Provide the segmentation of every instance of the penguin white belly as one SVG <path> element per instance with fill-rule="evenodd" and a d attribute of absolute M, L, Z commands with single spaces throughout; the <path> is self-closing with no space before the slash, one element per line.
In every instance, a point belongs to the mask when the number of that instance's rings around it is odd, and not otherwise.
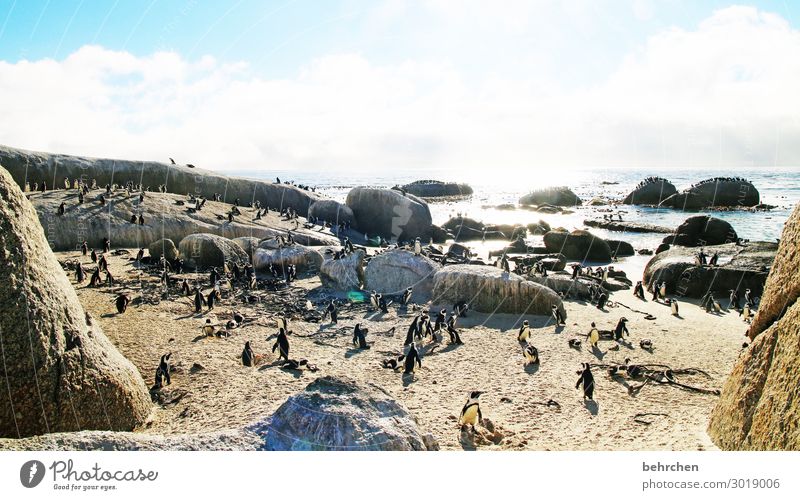
<path fill-rule="evenodd" d="M 673 301 L 671 305 L 671 311 L 673 315 L 677 316 L 679 311 L 678 310 L 678 306 L 677 302 Z"/>
<path fill-rule="evenodd" d="M 527 341 L 530 336 L 530 330 L 529 328 L 525 328 L 519 335 L 519 340 L 522 341 Z"/>
<path fill-rule="evenodd" d="M 462 418 L 462 423 L 467 424 L 476 425 L 478 422 L 478 405 L 473 405 L 466 409 Z"/>

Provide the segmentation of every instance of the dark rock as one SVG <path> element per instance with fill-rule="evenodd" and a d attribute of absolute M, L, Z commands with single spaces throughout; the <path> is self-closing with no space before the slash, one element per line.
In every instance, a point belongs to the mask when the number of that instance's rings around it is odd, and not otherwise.
<path fill-rule="evenodd" d="M 613 231 L 619 231 L 641 233 L 673 233 L 672 229 L 662 226 L 660 226 L 644 223 L 622 221 L 592 220 L 588 219 L 584 221 L 584 225 Z"/>
<path fill-rule="evenodd" d="M 222 267 L 225 262 L 234 262 L 245 263 L 249 261 L 248 256 L 240 246 L 228 239 L 212 234 L 200 233 L 187 236 L 179 242 L 179 251 L 189 269 L 208 269 L 212 267 Z"/>
<path fill-rule="evenodd" d="M 418 237 L 426 240 L 430 238 L 432 224 L 430 211 L 426 202 L 411 194 L 404 195 L 394 190 L 363 187 L 355 187 L 348 194 L 346 203 L 354 213 L 359 230 L 371 236 L 379 235 L 387 239 L 395 238 L 399 241 L 411 241 Z"/>
<path fill-rule="evenodd" d="M 697 210 L 712 207 L 752 207 L 758 205 L 760 201 L 760 194 L 751 182 L 743 179 L 723 178 L 715 178 L 705 180 L 682 192 L 674 194 L 661 202 L 660 206 L 678 209 L 691 210 Z"/>
<path fill-rule="evenodd" d="M 402 186 L 402 189 L 408 193 L 424 198 L 453 197 L 465 197 L 473 194 L 473 190 L 469 185 L 449 182 L 448 183 L 434 180 L 420 180 Z"/>
<path fill-rule="evenodd" d="M 678 192 L 673 184 L 666 179 L 655 177 L 643 180 L 632 192 L 627 195 L 623 201 L 624 204 L 641 205 L 656 205 Z"/>
<path fill-rule="evenodd" d="M 522 205 L 551 205 L 560 207 L 581 205 L 581 199 L 567 187 L 555 187 L 532 192 L 520 198 L 518 202 Z"/>
<path fill-rule="evenodd" d="M 158 261 L 162 256 L 167 260 L 171 262 L 179 258 L 179 252 L 174 242 L 170 239 L 160 239 L 149 245 L 148 250 L 150 257 L 156 261 Z"/>
<path fill-rule="evenodd" d="M 550 252 L 560 253 L 564 254 L 567 258 L 573 260 L 599 262 L 610 262 L 612 258 L 611 248 L 606 241 L 591 234 L 590 232 L 582 230 L 576 230 L 570 233 L 561 228 L 557 228 L 544 235 L 544 244 Z"/>
<path fill-rule="evenodd" d="M 719 245 L 738 241 L 737 233 L 728 222 L 711 216 L 702 215 L 688 218 L 676 229 L 674 234 L 664 238 L 663 243 L 674 245 L 693 247 L 711 245 Z"/>
<path fill-rule="evenodd" d="M 634 249 L 631 244 L 626 241 L 614 240 L 606 240 L 611 250 L 612 256 L 619 257 L 633 256 L 635 253 Z"/>
<path fill-rule="evenodd" d="M 355 223 L 355 217 L 353 212 L 348 206 L 333 200 L 318 200 L 311 204 L 308 210 L 308 216 L 317 218 L 335 225 L 342 223 Z"/>

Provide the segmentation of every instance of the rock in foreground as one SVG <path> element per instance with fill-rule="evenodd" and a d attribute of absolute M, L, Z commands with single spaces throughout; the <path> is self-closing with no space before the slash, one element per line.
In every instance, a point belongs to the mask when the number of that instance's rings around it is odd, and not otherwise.
<path fill-rule="evenodd" d="M 439 447 L 423 436 L 416 420 L 403 405 L 394 400 L 388 392 L 372 383 L 360 382 L 344 377 L 327 376 L 319 378 L 307 386 L 305 390 L 289 398 L 274 414 L 267 424 L 265 446 L 267 450 L 362 451 L 423 451 Z"/>
<path fill-rule="evenodd" d="M 95 321 L 90 320 L 83 309 L 72 286 L 49 247 L 34 210 L 5 169 L 0 168 L 0 251 L 4 254 L 0 271 L 0 322 L 4 362 L 1 374 L 6 387 L 0 393 L 0 436 L 17 438 L 47 433 L 90 429 L 129 430 L 144 422 L 151 409 L 150 397 L 139 372 L 110 342 Z"/>

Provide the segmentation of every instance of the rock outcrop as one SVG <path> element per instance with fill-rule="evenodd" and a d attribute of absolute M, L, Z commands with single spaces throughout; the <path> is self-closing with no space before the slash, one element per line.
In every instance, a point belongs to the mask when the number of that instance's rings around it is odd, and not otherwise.
<path fill-rule="evenodd" d="M 346 203 L 354 213 L 359 230 L 371 236 L 379 235 L 386 239 L 395 239 L 399 241 L 410 241 L 417 237 L 426 241 L 430 238 L 432 221 L 430 211 L 426 202 L 416 196 L 408 194 L 404 195 L 395 190 L 363 187 L 355 187 L 348 194 Z"/>
<path fill-rule="evenodd" d="M 226 203 L 207 201 L 201 211 L 194 211 L 192 203 L 188 202 L 186 197 L 167 193 L 146 193 L 144 201 L 140 203 L 137 194 L 128 195 L 124 190 L 117 190 L 109 195 L 103 190 L 92 190 L 86 195 L 84 204 L 78 204 L 78 189 L 65 189 L 41 193 L 29 193 L 29 198 L 36 209 L 39 219 L 54 250 L 75 250 L 85 238 L 90 247 L 100 248 L 103 237 L 109 237 L 114 248 L 137 248 L 146 247 L 159 239 L 166 238 L 178 242 L 189 235 L 197 233 L 210 233 L 228 238 L 245 237 L 269 238 L 280 234 L 285 237 L 290 230 L 296 242 L 307 245 L 333 245 L 339 243 L 337 238 L 329 233 L 306 229 L 301 226 L 296 230 L 293 222 L 284 220 L 273 210 L 259 219 L 255 218 L 256 210 L 244 207 L 238 209 L 243 213 L 230 223 L 226 217 L 232 206 Z M 131 215 L 142 215 L 144 224 L 131 223 Z M 58 208 L 62 201 L 65 205 L 65 215 L 57 215 Z M 102 207 L 97 200 L 102 193 L 107 203 Z"/>
<path fill-rule="evenodd" d="M 342 377 L 327 376 L 319 378 L 307 386 L 305 390 L 289 398 L 273 415 L 267 425 L 265 446 L 266 450 L 365 451 L 422 451 L 438 448 L 434 440 L 428 439 L 421 433 L 416 419 L 405 407 L 379 386 Z"/>
<path fill-rule="evenodd" d="M 170 262 L 171 262 L 179 258 L 179 252 L 174 242 L 170 239 L 161 239 L 154 242 L 148 246 L 149 255 L 156 261 L 163 257 Z"/>
<path fill-rule="evenodd" d="M 685 220 L 675 231 L 675 233 L 664 238 L 663 243 L 674 245 L 693 247 L 711 245 L 719 245 L 727 243 L 732 243 L 738 241 L 738 236 L 731 224 L 724 220 L 709 216 L 703 215 L 691 217 Z"/>
<path fill-rule="evenodd" d="M 423 255 L 416 256 L 413 252 L 400 249 L 385 252 L 372 258 L 365 268 L 365 289 L 374 290 L 383 294 L 402 294 L 409 286 L 414 288 L 413 301 L 427 300 L 433 288 L 433 277 L 443 266 Z"/>
<path fill-rule="evenodd" d="M 687 210 L 697 210 L 712 207 L 752 207 L 760 204 L 760 194 L 752 183 L 744 179 L 720 177 L 705 180 L 680 193 L 676 193 L 662 201 L 660 206 L 664 207 Z"/>
<path fill-rule="evenodd" d="M 355 223 L 355 217 L 353 211 L 346 205 L 333 200 L 317 200 L 309 208 L 308 217 L 315 217 L 323 221 L 336 225 L 343 223 Z"/>
<path fill-rule="evenodd" d="M 671 182 L 665 179 L 657 177 L 651 177 L 644 180 L 630 193 L 623 200 L 623 204 L 640 205 L 658 205 L 671 196 L 677 193 L 677 190 Z"/>
<path fill-rule="evenodd" d="M 144 422 L 151 409 L 150 397 L 141 376 L 133 364 L 120 354 L 101 329 L 84 311 L 70 282 L 50 249 L 33 207 L 25 198 L 7 171 L 0 167 L 0 251 L 2 255 L 0 270 L 0 337 L 2 342 L 4 363 L 0 368 L 0 378 L 4 380 L 5 390 L 0 391 L 0 436 L 16 438 L 54 432 L 74 431 L 87 429 L 130 430 Z"/>
<path fill-rule="evenodd" d="M 445 182 L 433 180 L 420 180 L 402 186 L 402 190 L 408 193 L 424 198 L 455 197 L 465 197 L 473 194 L 473 190 L 469 185 L 451 182 Z"/>
<path fill-rule="evenodd" d="M 561 298 L 552 290 L 540 284 L 528 281 L 516 274 L 506 273 L 495 267 L 464 264 L 446 266 L 434 275 L 433 304 L 454 304 L 460 301 L 468 301 L 471 309 L 486 313 L 504 313 L 542 315 L 550 315 L 552 306 L 556 305 L 566 318 L 566 314 Z"/>
<path fill-rule="evenodd" d="M 644 281 L 648 285 L 654 280 L 658 282 L 666 281 L 668 293 L 679 293 L 684 296 L 699 298 L 709 291 L 727 294 L 730 289 L 738 289 L 741 297 L 745 289 L 750 288 L 755 295 L 760 294 L 764 287 L 765 282 L 777 250 L 777 244 L 769 242 L 751 242 L 744 246 L 729 244 L 704 247 L 704 251 L 710 256 L 719 253 L 719 267 L 701 266 L 697 263 L 698 248 L 675 246 L 656 254 L 647 264 L 644 273 Z"/>
<path fill-rule="evenodd" d="M 631 256 L 635 255 L 635 251 L 632 245 L 626 241 L 618 240 L 606 240 L 606 242 L 609 246 L 611 250 L 612 257 L 622 257 Z"/>
<path fill-rule="evenodd" d="M 238 237 L 231 240 L 239 246 L 248 256 L 252 260 L 253 256 L 261 241 L 260 239 L 253 237 Z"/>
<path fill-rule="evenodd" d="M 774 265 L 767 281 L 758 310 L 749 332 L 754 341 L 737 360 L 723 387 L 719 401 L 711 415 L 708 431 L 715 443 L 724 450 L 800 450 L 800 407 L 797 402 L 800 372 L 796 367 L 800 361 L 800 337 L 796 328 L 800 321 L 800 304 L 796 301 L 800 293 L 800 276 L 797 271 L 800 255 L 797 250 L 800 243 L 800 205 L 797 206 L 784 228 Z"/>
<path fill-rule="evenodd" d="M 179 251 L 188 268 L 192 269 L 203 270 L 215 267 L 221 267 L 227 262 L 237 262 L 242 263 L 249 262 L 249 257 L 241 247 L 231 240 L 214 234 L 200 233 L 190 235 L 182 239 L 179 244 Z"/>
<path fill-rule="evenodd" d="M 535 191 L 523 196 L 519 200 L 519 205 L 550 205 L 560 207 L 581 205 L 582 201 L 573 191 L 566 187 L 556 187 Z"/>
<path fill-rule="evenodd" d="M 543 241 L 549 252 L 564 254 L 569 259 L 573 260 L 597 262 L 610 262 L 612 259 L 612 252 L 608 243 L 603 239 L 595 236 L 589 232 L 584 230 L 575 230 L 570 233 L 561 227 L 544 234 Z"/>
<path fill-rule="evenodd" d="M 326 256 L 320 266 L 319 275 L 323 286 L 331 289 L 344 291 L 361 289 L 365 280 L 364 273 L 364 262 L 365 252 L 360 249 L 356 249 L 355 251 L 340 259 L 334 259 L 330 256 Z"/>
<path fill-rule="evenodd" d="M 594 227 L 614 231 L 619 231 L 639 233 L 673 233 L 673 229 L 667 227 L 654 225 L 646 223 L 642 223 L 623 221 L 595 220 L 588 219 L 583 222 L 588 227 Z"/>
<path fill-rule="evenodd" d="M 320 267 L 323 261 L 323 257 L 318 250 L 300 245 L 292 245 L 276 249 L 264 248 L 263 247 L 256 249 L 253 258 L 253 266 L 258 271 L 263 271 L 267 269 L 271 263 L 277 266 L 280 270 L 290 265 L 294 265 L 299 272 L 316 272 Z"/>

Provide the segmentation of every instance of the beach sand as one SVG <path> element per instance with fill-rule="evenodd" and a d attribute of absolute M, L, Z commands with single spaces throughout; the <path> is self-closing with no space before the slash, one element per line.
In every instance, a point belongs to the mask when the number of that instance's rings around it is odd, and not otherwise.
<path fill-rule="evenodd" d="M 444 450 L 471 449 L 471 445 L 461 439 L 457 418 L 470 390 L 485 391 L 480 400 L 483 416 L 493 422 L 504 439 L 477 446 L 483 450 L 702 450 L 715 448 L 705 430 L 717 396 L 686 391 L 674 386 L 649 384 L 634 396 L 627 392 L 629 381 L 612 379 L 602 368 L 594 368 L 595 386 L 594 402 L 584 403 L 581 391 L 575 389 L 580 363 L 623 363 L 627 356 L 639 364 L 658 363 L 677 368 L 700 368 L 711 376 L 682 376 L 681 382 L 719 390 L 741 350 L 746 325 L 735 312 L 712 315 L 687 301 L 681 303 L 681 318 L 671 317 L 668 305 L 635 299 L 630 290 L 613 293 L 610 300 L 656 316 L 655 321 L 644 320 L 644 315 L 619 306 L 602 311 L 591 305 L 572 301 L 564 303 L 568 313 L 567 327 L 557 329 L 544 317 L 471 313 L 459 321 L 464 345 L 449 347 L 446 341 L 422 360 L 423 366 L 410 382 L 399 373 L 380 367 L 381 360 L 402 351 L 405 334 L 414 312 L 399 311 L 394 304 L 387 315 L 368 313 L 365 306 L 341 308 L 338 326 L 290 320 L 290 358 L 309 359 L 320 371 L 285 371 L 273 363 L 271 335 L 276 334 L 274 312 L 225 298 L 208 314 L 195 315 L 191 298 L 181 297 L 176 285 L 169 300 L 155 304 L 138 301 L 140 283 L 157 284 L 157 279 L 133 269 L 128 256 L 108 256 L 112 274 L 126 283 L 111 289 L 75 285 L 74 273 L 69 274 L 82 303 L 121 352 L 135 364 L 150 387 L 160 355 L 171 351 L 177 368 L 167 392 L 178 401 L 156 406 L 150 421 L 136 432 L 167 435 L 238 429 L 271 414 L 289 397 L 321 375 L 342 375 L 379 384 L 417 416 L 423 433 L 431 432 Z M 621 315 L 629 319 L 630 347 L 608 350 L 617 343 L 601 340 L 600 352 L 592 353 L 585 338 L 581 350 L 570 349 L 567 340 L 588 333 L 592 320 L 602 329 L 612 330 Z M 203 337 L 200 328 L 208 316 L 224 325 L 235 308 L 255 321 L 233 331 L 229 338 Z M 532 342 L 540 351 L 541 365 L 526 368 L 516 335 L 523 318 L 532 322 Z M 353 350 L 352 327 L 358 321 L 369 329 L 370 350 Z M 264 362 L 258 367 L 243 367 L 240 356 L 247 339 L 257 353 L 264 353 Z M 117 315 L 112 299 L 126 289 L 134 300 L 125 314 Z M 317 292 L 320 286 L 318 276 L 299 280 L 295 287 Z M 60 261 L 89 259 L 75 252 L 57 253 Z M 652 353 L 638 347 L 641 338 L 651 339 L 655 348 Z M 644 418 L 650 425 L 633 421 L 638 413 L 666 414 Z M 540 404 L 551 399 L 560 403 L 560 411 Z M 396 326 L 394 336 L 385 332 Z"/>

